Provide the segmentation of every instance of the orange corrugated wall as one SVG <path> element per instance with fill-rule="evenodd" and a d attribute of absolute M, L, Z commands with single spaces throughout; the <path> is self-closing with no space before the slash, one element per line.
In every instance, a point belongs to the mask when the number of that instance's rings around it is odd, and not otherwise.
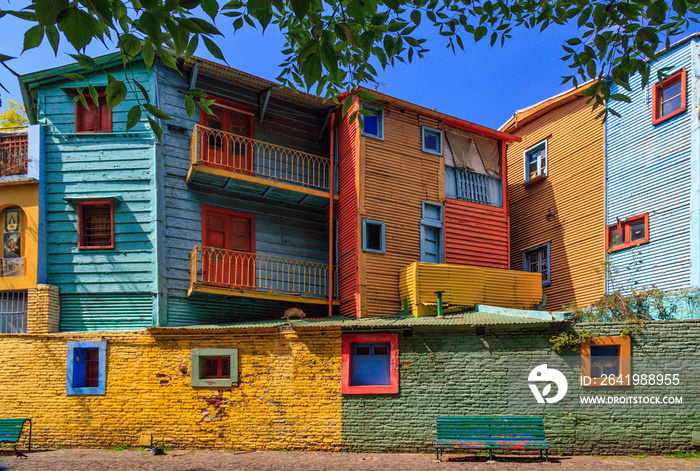
<path fill-rule="evenodd" d="M 444 260 L 446 264 L 467 265 L 496 268 L 508 269 L 508 229 L 506 212 L 504 208 L 447 198 L 444 205 L 444 241 L 445 247 Z"/>
<path fill-rule="evenodd" d="M 359 284 L 358 280 L 359 230 L 358 208 L 359 204 L 359 166 L 358 129 L 356 123 L 349 123 L 349 116 L 358 107 L 354 105 L 351 111 L 343 118 L 342 113 L 338 112 L 336 119 L 338 126 L 337 138 L 339 151 L 338 162 L 338 176 L 339 200 L 337 206 L 338 216 L 338 294 L 340 302 L 340 311 L 343 316 L 359 316 Z"/>
<path fill-rule="evenodd" d="M 551 285 L 542 288 L 547 300 L 546 307 L 553 311 L 573 302 L 580 306 L 586 306 L 598 300 L 604 293 L 604 283 L 601 271 L 605 255 L 604 186 L 605 167 L 604 128 L 601 120 L 596 120 L 586 97 L 580 97 L 547 113 L 512 133 L 523 138 L 521 143 L 511 143 L 508 148 L 508 184 L 511 224 L 512 269 L 522 270 L 522 251 L 550 241 L 551 273 Z M 523 187 L 524 171 L 523 151 L 548 138 L 548 174 L 546 179 L 527 187 Z"/>

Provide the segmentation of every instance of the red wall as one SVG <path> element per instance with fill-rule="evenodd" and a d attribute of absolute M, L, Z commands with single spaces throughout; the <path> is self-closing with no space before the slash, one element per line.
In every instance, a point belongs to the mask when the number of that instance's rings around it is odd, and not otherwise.
<path fill-rule="evenodd" d="M 445 248 L 444 261 L 449 264 L 468 265 L 508 269 L 509 265 L 508 256 L 508 220 L 505 209 L 487 205 L 479 204 L 453 199 L 446 199 L 444 207 L 444 241 Z"/>

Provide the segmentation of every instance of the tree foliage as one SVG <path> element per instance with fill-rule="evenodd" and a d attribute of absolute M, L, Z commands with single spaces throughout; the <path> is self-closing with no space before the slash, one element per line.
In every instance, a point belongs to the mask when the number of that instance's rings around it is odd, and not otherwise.
<path fill-rule="evenodd" d="M 27 126 L 29 123 L 26 117 L 25 107 L 20 103 L 14 100 L 8 100 L 10 106 L 0 112 L 0 129 L 9 128 L 14 128 Z"/>
<path fill-rule="evenodd" d="M 221 49 L 223 36 L 216 26 L 217 22 L 230 21 L 236 31 L 246 27 L 265 29 L 279 28 L 286 40 L 279 81 L 293 88 L 307 90 L 336 102 L 338 94 L 375 80 L 378 73 L 373 63 L 385 67 L 423 57 L 428 51 L 425 26 L 436 29 L 453 51 L 468 49 L 470 40 L 504 44 L 515 28 L 545 29 L 554 25 L 577 24 L 579 34 L 562 45 L 571 74 L 563 79 L 575 85 L 590 80 L 598 81 L 585 92 L 591 96 L 595 107 L 603 106 L 600 116 L 605 116 L 605 101 L 630 101 L 624 94 L 611 95 L 609 85 L 603 78 L 609 74 L 613 82 L 629 90 L 630 77 L 641 73 L 643 86 L 650 80 L 650 60 L 656 59 L 659 50 L 670 45 L 671 39 L 684 31 L 691 21 L 696 22 L 700 7 L 698 0 L 527 0 L 232 0 L 227 2 L 215 0 L 33 0 L 26 9 L 0 11 L 0 16 L 11 15 L 27 21 L 23 52 L 47 41 L 57 53 L 61 41 L 67 41 L 75 53 L 71 54 L 82 67 L 90 70 L 96 63 L 84 51 L 93 40 L 117 46 L 126 64 L 140 54 L 148 67 L 152 66 L 156 53 L 167 67 L 176 68 L 176 56 L 190 57 L 201 43 L 216 58 L 226 61 Z M 149 104 L 145 93 L 144 101 L 129 113 L 131 126 L 146 112 L 150 120 L 168 116 Z M 125 97 L 126 85 L 112 77 L 106 94 L 110 106 L 116 106 Z M 203 93 L 195 91 L 186 96 L 188 112 L 193 111 L 195 101 L 207 108 Z M 10 60 L 10 56 L 0 54 L 0 61 Z"/>

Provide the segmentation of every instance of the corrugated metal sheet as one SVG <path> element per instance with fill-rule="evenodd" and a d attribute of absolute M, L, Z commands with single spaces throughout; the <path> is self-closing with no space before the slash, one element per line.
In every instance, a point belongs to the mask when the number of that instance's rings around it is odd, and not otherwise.
<path fill-rule="evenodd" d="M 359 284 L 358 275 L 359 267 L 358 256 L 360 248 L 359 243 L 359 221 L 358 217 L 359 199 L 359 154 L 358 129 L 356 123 L 349 123 L 349 115 L 358 108 L 355 104 L 351 110 L 344 119 L 339 111 L 337 116 L 339 153 L 338 160 L 338 179 L 339 199 L 337 207 L 338 232 L 337 236 L 338 258 L 338 294 L 341 304 L 340 313 L 347 316 L 357 316 L 359 312 Z"/>
<path fill-rule="evenodd" d="M 522 138 L 522 142 L 510 144 L 508 148 L 508 184 L 511 225 L 511 267 L 516 270 L 522 270 L 522 251 L 550 242 L 550 285 L 543 288 L 549 309 L 559 309 L 572 301 L 583 307 L 596 301 L 603 295 L 604 285 L 601 273 L 605 251 L 604 222 L 604 131 L 601 121 L 596 120 L 585 97 L 574 98 L 566 95 L 560 106 L 548 106 L 548 112 L 519 127 L 514 133 Z M 545 139 L 548 143 L 548 170 L 546 179 L 524 187 L 524 151 Z"/>
<path fill-rule="evenodd" d="M 360 205 L 361 217 L 385 222 L 386 250 L 384 254 L 362 252 L 360 256 L 366 268 L 366 288 L 361 285 L 361 292 L 364 298 L 362 316 L 381 316 L 392 315 L 401 309 L 398 280 L 400 270 L 407 265 L 420 259 L 420 224 L 423 201 L 441 204 L 441 189 L 444 194 L 442 156 L 422 152 L 421 135 L 421 126 L 439 128 L 437 119 L 424 116 L 411 109 L 402 109 L 393 105 L 381 104 L 385 112 L 384 125 L 384 141 L 362 136 L 364 153 L 363 158 L 364 172 L 361 179 L 363 186 L 361 192 L 364 196 Z"/>
<path fill-rule="evenodd" d="M 420 317 L 398 315 L 357 319 L 338 316 L 329 318 L 294 320 L 271 320 L 223 325 L 219 324 L 205 325 L 195 325 L 184 327 L 150 328 L 148 332 L 154 334 L 172 334 L 202 330 L 262 330 L 284 328 L 291 325 L 295 330 L 338 328 L 352 330 L 376 328 L 376 329 L 401 328 L 424 326 L 442 327 L 447 326 L 465 326 L 534 325 L 540 324 L 549 325 L 553 322 L 564 322 L 524 316 L 516 312 L 511 315 L 496 313 L 471 311 L 454 314 L 447 314 L 441 317 L 430 316 Z"/>
<path fill-rule="evenodd" d="M 443 303 L 447 305 L 474 305 L 481 304 L 518 309 L 528 309 L 540 303 L 542 298 L 541 278 L 539 274 L 491 268 L 414 262 L 402 269 L 399 278 L 399 289 L 401 298 L 407 297 L 412 314 L 419 316 L 430 315 L 436 309 L 427 305 L 438 301 L 435 291 L 444 291 Z"/>
<path fill-rule="evenodd" d="M 632 99 L 632 103 L 615 105 L 623 117 L 609 119 L 606 128 L 607 151 L 607 202 L 606 221 L 609 225 L 617 220 L 648 212 L 650 243 L 611 253 L 611 262 L 618 270 L 614 280 L 608 280 L 608 289 L 654 285 L 667 291 L 691 287 L 691 258 L 698 256 L 691 252 L 691 237 L 699 237 L 691 232 L 691 180 L 698 177 L 691 175 L 691 130 L 693 115 L 698 113 L 694 103 L 697 92 L 697 70 L 693 70 L 692 49 L 699 42 L 694 38 L 652 64 L 651 81 L 643 90 L 638 76 L 629 81 L 634 92 L 626 94 Z M 683 68 L 687 69 L 687 111 L 653 127 L 651 90 L 657 82 L 657 71 L 664 68 L 671 74 Z M 619 86 L 611 85 L 611 93 L 625 92 Z"/>
<path fill-rule="evenodd" d="M 153 294 L 127 294 L 105 295 L 84 294 L 78 295 L 66 295 L 62 294 L 60 298 L 60 331 L 65 332 L 90 331 L 117 331 L 142 329 L 153 325 Z"/>
<path fill-rule="evenodd" d="M 448 198 L 445 200 L 444 215 L 445 262 L 449 264 L 468 265 L 508 269 L 508 230 L 505 209 Z"/>

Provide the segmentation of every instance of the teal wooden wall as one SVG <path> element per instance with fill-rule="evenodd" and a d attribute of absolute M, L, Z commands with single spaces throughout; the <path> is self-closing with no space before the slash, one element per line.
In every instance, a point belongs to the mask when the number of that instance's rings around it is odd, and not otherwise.
<path fill-rule="evenodd" d="M 183 95 L 177 90 L 189 88 L 189 75 L 180 76 L 165 67 L 159 72 L 163 78 L 158 80 L 158 97 L 162 107 L 175 121 L 164 125 L 163 146 L 159 147 L 159 159 L 164 162 L 164 177 L 161 188 L 164 193 L 165 235 L 165 258 L 162 269 L 168 275 L 161 292 L 167 294 L 167 301 L 163 300 L 162 309 L 167 309 L 167 325 L 178 325 L 233 322 L 244 319 L 271 317 L 281 317 L 288 304 L 214 295 L 200 295 L 196 298 L 186 298 L 190 282 L 190 253 L 194 247 L 202 244 L 201 204 L 255 214 L 255 241 L 257 253 L 327 263 L 328 253 L 327 225 L 323 211 L 305 209 L 281 203 L 271 203 L 264 200 L 230 195 L 214 189 L 195 189 L 186 185 L 186 177 L 190 164 L 190 140 L 194 127 L 199 121 L 198 113 L 188 118 L 183 107 Z M 319 155 L 328 155 L 328 145 L 325 138 L 319 138 L 325 114 L 271 98 L 263 123 L 255 122 L 255 138 Z M 250 106 L 259 113 L 258 96 L 251 90 L 203 77 L 197 84 L 211 93 L 225 93 L 228 98 Z"/>
<path fill-rule="evenodd" d="M 75 134 L 75 104 L 64 90 L 77 84 L 66 81 L 41 88 L 38 95 L 38 121 L 45 127 L 48 282 L 60 288 L 62 309 L 61 331 L 88 330 L 129 330 L 153 325 L 157 298 L 155 234 L 156 207 L 153 203 L 156 183 L 155 164 L 155 137 L 144 120 L 126 134 L 127 110 L 137 102 L 132 93 L 112 111 L 113 133 Z M 86 197 L 98 199 L 113 195 L 122 201 L 115 206 L 115 250 L 77 250 L 77 209 L 65 198 Z M 153 94 L 155 81 L 142 65 L 134 65 L 133 75 Z M 107 76 L 98 72 L 89 81 L 95 86 L 107 84 Z M 109 71 L 116 77 L 124 78 L 121 68 Z"/>

